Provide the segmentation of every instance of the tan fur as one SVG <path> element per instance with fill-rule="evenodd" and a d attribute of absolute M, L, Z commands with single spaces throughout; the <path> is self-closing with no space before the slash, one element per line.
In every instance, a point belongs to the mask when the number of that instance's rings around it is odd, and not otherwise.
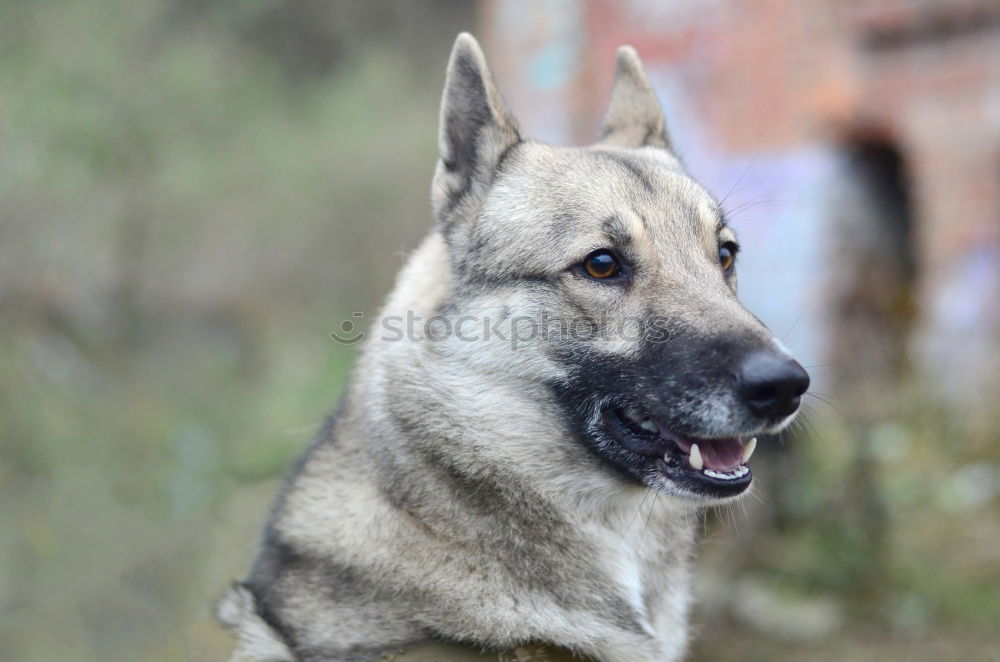
<path fill-rule="evenodd" d="M 736 301 L 734 287 L 717 268 L 719 209 L 706 191 L 684 174 L 670 146 L 659 105 L 631 47 L 619 51 L 616 82 L 600 142 L 589 148 L 562 148 L 522 140 L 493 83 L 478 45 L 470 35 L 459 36 L 452 56 L 442 106 L 440 155 L 431 199 L 439 225 L 414 253 L 401 273 L 355 369 L 343 412 L 304 457 L 275 506 L 254 572 L 224 600 L 221 616 L 241 635 L 240 655 L 259 660 L 317 660 L 371 659 L 383 650 L 434 637 L 503 649 L 534 640 L 564 646 L 606 662 L 653 662 L 679 659 L 687 646 L 690 564 L 699 509 L 708 504 L 662 481 L 641 485 L 625 481 L 571 435 L 549 385 L 569 378 L 575 368 L 553 353 L 551 341 L 527 340 L 516 350 L 500 339 L 389 342 L 378 335 L 384 321 L 411 311 L 420 317 L 469 315 L 500 320 L 509 333 L 516 318 L 541 316 L 624 319 L 654 310 L 700 333 L 737 329 L 769 343 L 770 334 Z M 608 218 L 621 225 L 643 266 L 626 296 L 572 275 L 571 265 L 608 242 Z M 626 359 L 640 351 L 635 341 L 612 338 L 588 345 L 588 350 Z M 729 402 L 721 395 L 698 411 L 708 426 L 721 424 Z M 474 158 L 461 162 L 463 151 L 474 149 Z"/>

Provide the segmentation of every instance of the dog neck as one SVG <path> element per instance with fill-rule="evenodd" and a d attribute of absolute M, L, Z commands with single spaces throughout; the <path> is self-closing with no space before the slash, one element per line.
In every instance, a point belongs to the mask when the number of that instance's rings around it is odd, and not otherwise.
<path fill-rule="evenodd" d="M 461 608 L 464 622 L 478 617 L 476 641 L 507 646 L 532 639 L 565 645 L 613 660 L 604 650 L 612 639 L 621 650 L 682 648 L 688 596 L 688 571 L 698 513 L 690 506 L 626 482 L 567 433 L 545 386 L 534 381 L 512 380 L 487 365 L 471 363 L 458 349 L 424 342 L 400 342 L 366 355 L 351 395 L 365 415 L 350 438 L 367 431 L 365 451 L 373 466 L 378 495 L 410 528 L 406 555 L 421 559 L 420 582 L 425 589 L 452 586 L 473 599 Z M 449 296 L 446 249 L 441 239 L 431 236 L 403 271 L 385 314 L 404 315 L 404 304 L 417 299 L 432 302 L 418 315 L 432 315 Z M 496 633 L 513 631 L 517 633 L 498 642 Z M 463 568 L 449 568 L 446 559 L 456 559 Z M 492 608 L 483 610 L 480 596 L 487 596 Z M 424 297 L 412 296 L 411 287 L 421 287 Z M 474 350 L 478 357 L 489 353 L 480 346 Z M 428 384 L 425 375 L 434 375 L 434 384 Z"/>
<path fill-rule="evenodd" d="M 461 361 L 438 346 L 401 341 L 366 353 L 357 365 L 343 413 L 304 458 L 275 507 L 263 548 L 245 586 L 255 597 L 255 609 L 303 660 L 357 658 L 432 638 L 473 642 L 487 649 L 508 650 L 532 641 L 566 648 L 609 662 L 675 659 L 685 647 L 690 562 L 697 511 L 623 480 L 567 434 L 546 406 L 545 389 L 534 383 L 521 384 L 481 369 L 470 386 Z M 390 303 L 407 300 L 405 288 L 434 278 L 407 268 Z M 414 259 L 440 263 L 441 244 L 431 239 Z"/>

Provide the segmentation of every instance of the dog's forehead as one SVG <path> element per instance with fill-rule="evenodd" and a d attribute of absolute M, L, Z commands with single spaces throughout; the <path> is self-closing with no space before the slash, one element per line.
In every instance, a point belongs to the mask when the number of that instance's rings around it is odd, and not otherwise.
<path fill-rule="evenodd" d="M 505 168 L 497 183 L 497 202 L 510 211 L 512 204 L 530 214 L 536 223 L 572 218 L 579 230 L 607 228 L 607 218 L 623 218 L 625 227 L 639 227 L 634 221 L 641 218 L 643 228 L 654 234 L 682 232 L 696 236 L 714 236 L 720 220 L 719 206 L 708 192 L 684 172 L 677 160 L 665 150 L 650 148 L 619 150 L 592 148 L 561 148 L 537 144 L 526 144 Z"/>

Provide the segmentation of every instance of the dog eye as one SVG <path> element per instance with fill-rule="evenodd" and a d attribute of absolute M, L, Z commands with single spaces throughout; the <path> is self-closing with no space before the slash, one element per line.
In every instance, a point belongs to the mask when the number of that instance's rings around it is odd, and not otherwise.
<path fill-rule="evenodd" d="M 598 279 L 604 279 L 619 275 L 621 268 L 619 261 L 613 253 L 607 250 L 602 249 L 592 253 L 585 258 L 582 264 L 584 271 L 593 278 Z"/>
<path fill-rule="evenodd" d="M 719 255 L 720 263 L 724 271 L 727 272 L 731 270 L 734 264 L 738 247 L 734 242 L 724 242 L 719 248 Z"/>

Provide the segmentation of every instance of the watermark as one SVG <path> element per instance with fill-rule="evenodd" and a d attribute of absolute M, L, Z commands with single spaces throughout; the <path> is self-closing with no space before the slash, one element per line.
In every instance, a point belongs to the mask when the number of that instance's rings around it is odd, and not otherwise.
<path fill-rule="evenodd" d="M 403 315 L 386 315 L 379 318 L 376 339 L 381 342 L 494 342 L 509 343 L 513 349 L 535 342 L 588 341 L 664 342 L 670 338 L 670 325 L 665 317 L 564 317 L 543 313 L 536 316 L 484 315 L 462 315 L 458 316 L 436 315 L 424 318 L 410 310 Z M 368 334 L 358 329 L 354 321 L 365 317 L 362 312 L 353 312 L 351 320 L 344 320 L 337 331 L 330 332 L 331 338 L 340 344 L 353 345 L 365 339 Z"/>
<path fill-rule="evenodd" d="M 334 331 L 330 333 L 331 338 L 340 344 L 349 345 L 353 345 L 367 337 L 365 333 L 357 329 L 355 323 L 351 320 L 343 320 L 339 326 L 339 331 Z M 352 318 L 359 319 L 364 317 L 364 312 L 352 312 Z"/>

